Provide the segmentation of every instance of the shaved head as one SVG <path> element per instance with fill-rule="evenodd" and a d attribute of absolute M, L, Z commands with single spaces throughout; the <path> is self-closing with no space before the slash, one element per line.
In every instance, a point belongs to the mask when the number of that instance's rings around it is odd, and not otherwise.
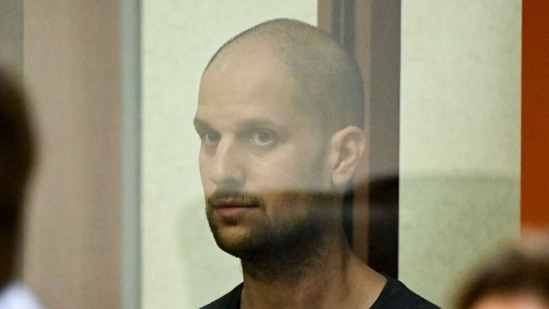
<path fill-rule="evenodd" d="M 261 280 L 299 280 L 335 247 L 346 246 L 342 225 L 342 196 L 352 178 L 365 147 L 365 137 L 362 130 L 364 114 L 362 83 L 358 67 L 339 45 L 319 29 L 298 21 L 284 19 L 266 22 L 241 33 L 221 47 L 211 59 L 201 79 L 194 125 L 201 140 L 199 164 L 206 203 L 206 213 L 214 238 L 221 249 L 240 258 L 245 275 Z"/>
<path fill-rule="evenodd" d="M 314 120 L 322 127 L 333 133 L 345 127 L 350 126 L 364 127 L 364 93 L 363 84 L 359 68 L 353 58 L 348 55 L 344 49 L 324 32 L 317 28 L 299 21 L 287 19 L 275 19 L 255 26 L 241 33 L 224 44 L 213 56 L 207 66 L 205 72 L 221 58 L 236 54 L 256 53 L 266 49 L 271 50 L 265 57 L 278 57 L 281 63 L 284 63 L 291 77 L 292 94 L 298 111 Z"/>

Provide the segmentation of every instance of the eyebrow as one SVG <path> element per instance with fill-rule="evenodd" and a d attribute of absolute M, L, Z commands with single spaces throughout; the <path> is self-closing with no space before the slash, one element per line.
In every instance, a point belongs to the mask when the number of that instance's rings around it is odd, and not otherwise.
<path fill-rule="evenodd" d="M 193 125 L 195 129 L 196 130 L 211 129 L 211 126 L 204 121 L 195 117 L 193 120 Z"/>
<path fill-rule="evenodd" d="M 281 130 L 285 128 L 286 126 L 282 124 L 273 121 L 269 119 L 265 119 L 261 118 L 263 119 L 255 119 L 247 120 L 243 122 L 242 127 L 249 128 L 253 128 L 266 127 L 275 129 L 279 129 Z"/>
<path fill-rule="evenodd" d="M 288 127 L 282 123 L 278 123 L 269 119 L 264 118 L 260 118 L 256 119 L 245 120 L 237 126 L 242 129 L 255 128 L 259 128 L 264 127 L 281 130 L 284 130 Z M 196 130 L 213 129 L 211 125 L 210 125 L 205 121 L 195 117 L 193 121 L 193 124 Z"/>

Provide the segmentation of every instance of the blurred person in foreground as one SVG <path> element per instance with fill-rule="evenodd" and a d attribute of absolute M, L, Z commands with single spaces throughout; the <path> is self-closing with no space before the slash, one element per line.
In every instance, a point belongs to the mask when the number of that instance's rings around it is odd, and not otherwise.
<path fill-rule="evenodd" d="M 334 40 L 317 28 L 296 20 L 278 19 L 263 23 L 243 32 L 225 44 L 213 55 L 202 76 L 194 125 L 201 140 L 199 166 L 206 202 L 206 215 L 218 247 L 241 260 L 244 281 L 224 296 L 204 307 L 208 309 L 223 308 L 316 308 L 439 308 L 413 292 L 399 281 L 374 271 L 353 252 L 344 234 L 343 223 L 343 196 L 351 187 L 351 181 L 366 146 L 364 127 L 364 99 L 363 84 L 357 64 Z"/>
<path fill-rule="evenodd" d="M 37 309 L 41 307 L 30 291 L 25 288 L 21 281 L 20 274 L 22 251 L 22 224 L 24 216 L 24 207 L 26 192 L 34 161 L 35 143 L 23 91 L 7 73 L 0 68 L 0 309 Z"/>
<path fill-rule="evenodd" d="M 467 282 L 458 298 L 456 309 L 549 309 L 549 246 L 548 237 L 542 240 L 538 239 L 515 245 L 490 260 L 487 264 L 483 265 Z"/>

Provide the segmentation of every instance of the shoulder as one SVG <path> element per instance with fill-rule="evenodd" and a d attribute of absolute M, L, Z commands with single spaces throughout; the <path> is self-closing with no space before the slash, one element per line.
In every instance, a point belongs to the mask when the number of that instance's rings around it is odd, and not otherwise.
<path fill-rule="evenodd" d="M 200 308 L 201 309 L 236 309 L 240 308 L 240 299 L 243 286 L 243 283 L 241 283 L 232 290 L 226 294 L 214 301 Z"/>
<path fill-rule="evenodd" d="M 387 281 L 385 286 L 378 298 L 371 308 L 374 309 L 405 308 L 418 309 L 433 309 L 440 308 L 417 294 L 404 285 L 403 283 L 393 278 L 387 277 Z"/>

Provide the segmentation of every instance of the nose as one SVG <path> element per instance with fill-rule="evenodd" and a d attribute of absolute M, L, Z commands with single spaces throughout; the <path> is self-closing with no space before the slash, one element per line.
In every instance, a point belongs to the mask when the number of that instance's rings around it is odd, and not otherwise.
<path fill-rule="evenodd" d="M 229 139 L 222 139 L 217 146 L 212 162 L 210 179 L 211 178 L 212 182 L 219 186 L 227 187 L 236 189 L 241 187 L 245 180 L 245 174 L 243 158 L 242 154 L 237 143 Z"/>

